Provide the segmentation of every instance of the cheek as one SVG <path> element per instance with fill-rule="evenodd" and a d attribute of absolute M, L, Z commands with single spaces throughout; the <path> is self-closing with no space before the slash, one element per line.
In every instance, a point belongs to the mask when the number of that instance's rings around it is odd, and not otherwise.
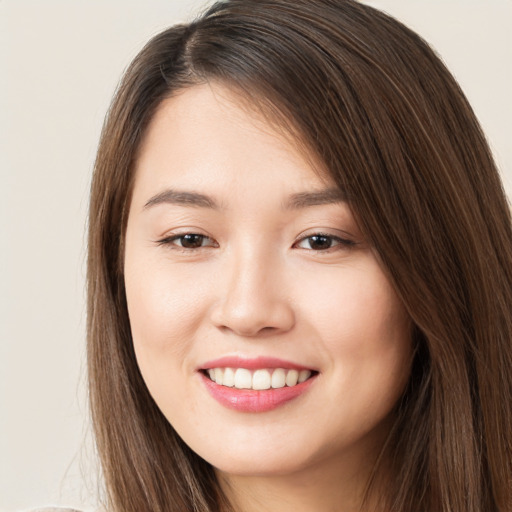
<path fill-rule="evenodd" d="M 154 261 L 146 254 L 139 258 L 136 252 L 132 251 L 125 261 L 125 285 L 129 317 L 136 360 L 148 390 L 160 408 L 166 415 L 171 414 L 168 421 L 175 420 L 176 413 L 183 410 L 181 404 L 183 399 L 187 400 L 189 410 L 194 409 L 194 401 L 189 388 L 183 386 L 183 377 L 193 372 L 193 365 L 190 359 L 191 347 L 205 315 L 207 293 L 202 280 L 193 278 L 164 262 Z"/>
<path fill-rule="evenodd" d="M 322 332 L 322 339 L 326 340 L 333 350 L 344 347 L 364 352 L 373 353 L 381 347 L 384 349 L 388 344 L 395 344 L 394 341 L 403 337 L 406 331 L 409 336 L 410 323 L 404 308 L 390 284 L 376 263 L 345 269 L 337 273 L 331 272 L 315 274 L 315 286 L 305 286 L 301 292 L 304 309 Z"/>
<path fill-rule="evenodd" d="M 189 338 L 185 334 L 196 327 L 202 312 L 203 300 L 205 296 L 205 291 L 201 284 L 200 280 L 192 280 L 181 272 L 157 261 L 150 261 L 146 258 L 139 264 L 136 258 L 126 260 L 125 269 L 125 283 L 127 300 L 133 339 L 135 344 L 139 344 L 160 351 L 179 350 L 181 344 L 187 344 Z"/>
<path fill-rule="evenodd" d="M 325 286 L 315 286 L 316 292 L 308 294 L 309 314 L 321 341 L 332 371 L 337 388 L 350 393 L 351 399 L 344 397 L 345 403 L 351 403 L 356 411 L 365 414 L 382 414 L 394 405 L 403 391 L 409 377 L 412 357 L 412 324 L 404 308 L 390 284 L 376 263 L 340 271 L 338 281 L 331 276 L 325 276 Z M 332 394 L 339 394 L 333 385 Z M 322 285 L 321 279 L 315 283 Z M 378 411 L 374 408 L 377 403 Z"/>
<path fill-rule="evenodd" d="M 190 359 L 191 347 L 206 315 L 208 293 L 205 288 L 207 281 L 196 274 L 192 277 L 162 257 L 154 258 L 146 252 L 132 249 L 125 258 L 125 282 L 128 310 L 135 354 L 142 375 L 151 394 L 163 410 L 174 410 L 173 402 L 178 395 L 170 390 L 183 391 L 183 376 L 194 371 Z"/>

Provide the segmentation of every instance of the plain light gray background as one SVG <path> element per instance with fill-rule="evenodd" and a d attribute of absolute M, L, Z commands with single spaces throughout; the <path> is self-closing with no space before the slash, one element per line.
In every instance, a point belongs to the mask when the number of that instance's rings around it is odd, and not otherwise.
<path fill-rule="evenodd" d="M 0 510 L 4 512 L 51 504 L 72 505 L 93 510 L 95 503 L 94 454 L 90 445 L 85 386 L 84 345 L 85 315 L 84 294 L 86 213 L 90 175 L 103 117 L 122 71 L 145 42 L 164 27 L 189 18 L 206 2 L 186 0 L 107 1 L 93 0 L 0 0 L 0 423 Z M 508 194 L 512 194 L 512 34 L 512 2 L 508 0 L 375 0 L 367 2 L 392 14 L 416 30 L 435 47 L 460 82 L 483 125 L 501 169 Z"/>

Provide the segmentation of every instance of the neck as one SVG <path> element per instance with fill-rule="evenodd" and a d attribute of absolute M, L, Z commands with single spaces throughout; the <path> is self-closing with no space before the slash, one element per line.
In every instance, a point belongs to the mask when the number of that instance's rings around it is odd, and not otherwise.
<path fill-rule="evenodd" d="M 263 510 L 285 512 L 359 512 L 362 508 L 364 496 L 373 465 L 363 467 L 359 464 L 350 464 L 345 460 L 343 464 L 338 460 L 324 461 L 316 466 L 309 466 L 307 469 L 284 475 L 269 475 L 259 476 L 229 475 L 217 470 L 217 474 L 221 488 L 236 512 L 254 512 Z M 376 509 L 372 502 L 364 502 L 365 511 Z"/>

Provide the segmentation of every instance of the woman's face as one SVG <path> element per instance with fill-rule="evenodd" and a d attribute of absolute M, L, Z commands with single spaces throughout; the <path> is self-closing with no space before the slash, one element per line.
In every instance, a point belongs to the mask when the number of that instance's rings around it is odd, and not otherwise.
<path fill-rule="evenodd" d="M 403 307 L 357 225 L 347 203 L 330 182 L 313 169 L 311 161 L 260 116 L 240 106 L 233 94 L 217 84 L 193 87 L 162 103 L 148 128 L 136 165 L 136 176 L 126 234 L 125 283 L 135 353 L 142 375 L 155 402 L 184 441 L 198 454 L 224 473 L 244 475 L 286 474 L 343 461 L 372 460 L 389 427 L 389 416 L 409 377 L 411 354 L 411 325 Z"/>

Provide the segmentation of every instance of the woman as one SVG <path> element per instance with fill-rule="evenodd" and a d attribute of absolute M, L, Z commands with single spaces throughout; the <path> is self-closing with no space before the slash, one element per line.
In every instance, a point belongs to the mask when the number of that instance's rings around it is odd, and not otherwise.
<path fill-rule="evenodd" d="M 442 63 L 416 34 L 380 12 L 350 0 L 233 0 L 215 4 L 194 23 L 172 27 L 149 42 L 127 71 L 114 100 L 103 131 L 93 180 L 89 224 L 88 350 L 92 413 L 111 511 L 373 510 L 378 511 L 505 511 L 511 508 L 512 328 L 512 233 L 509 211 L 491 155 L 470 106 Z"/>

